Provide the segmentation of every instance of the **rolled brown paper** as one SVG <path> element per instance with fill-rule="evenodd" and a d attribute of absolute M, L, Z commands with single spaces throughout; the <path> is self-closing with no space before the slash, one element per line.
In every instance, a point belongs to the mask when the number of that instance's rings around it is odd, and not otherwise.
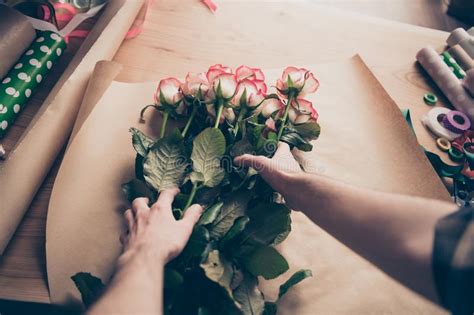
<path fill-rule="evenodd" d="M 448 49 L 448 53 L 450 53 L 453 57 L 456 60 L 463 70 L 467 72 L 470 69 L 474 68 L 474 61 L 461 46 L 457 45 L 456 45 Z"/>
<path fill-rule="evenodd" d="M 448 46 L 452 47 L 458 44 L 462 41 L 470 38 L 470 36 L 468 32 L 462 28 L 458 28 L 454 30 L 453 30 L 447 39 L 446 44 L 447 42 Z"/>
<path fill-rule="evenodd" d="M 473 97 L 474 99 L 474 69 L 470 69 L 472 70 L 467 71 L 466 76 L 463 82 L 463 85 L 465 88 Z"/>
<path fill-rule="evenodd" d="M 36 33 L 32 25 L 24 15 L 13 9 L 5 5 L 0 4 L 0 79 L 4 78 L 7 73 L 26 50 L 36 37 Z"/>

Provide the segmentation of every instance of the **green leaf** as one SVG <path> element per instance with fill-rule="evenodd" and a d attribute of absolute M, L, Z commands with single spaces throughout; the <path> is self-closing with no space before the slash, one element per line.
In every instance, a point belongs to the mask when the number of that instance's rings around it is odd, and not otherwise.
<path fill-rule="evenodd" d="M 193 142 L 193 148 L 191 156 L 191 159 L 193 163 L 193 171 L 190 177 L 193 183 L 198 182 L 203 184 L 208 187 L 214 187 L 220 184 L 220 183 L 224 177 L 225 173 L 224 169 L 220 166 L 220 161 L 225 152 L 226 146 L 225 137 L 219 129 L 213 128 L 207 128 L 196 137 Z"/>
<path fill-rule="evenodd" d="M 151 148 L 148 154 L 145 158 L 143 167 L 143 171 L 145 179 L 148 184 L 159 192 L 165 189 L 180 186 L 188 164 L 183 144 L 183 140 L 178 129 L 174 129 L 168 136 L 157 141 Z"/>
<path fill-rule="evenodd" d="M 139 197 L 146 197 L 150 199 L 148 200 L 153 200 L 154 198 L 152 191 L 149 188 L 145 183 L 141 181 L 136 179 L 132 179 L 131 181 L 122 185 L 122 190 L 124 193 L 127 199 L 130 203 L 135 199 Z"/>
<path fill-rule="evenodd" d="M 255 251 L 249 256 L 245 257 L 243 260 L 244 265 L 251 274 L 255 276 L 261 276 L 267 280 L 274 279 L 288 270 L 289 266 L 286 260 L 275 248 L 266 246 L 268 247 L 261 247 Z"/>
<path fill-rule="evenodd" d="M 246 211 L 251 220 L 244 231 L 244 243 L 267 245 L 276 245 L 282 242 L 286 237 L 291 229 L 291 222 L 290 211 L 284 204 L 268 203 L 260 203 Z"/>
<path fill-rule="evenodd" d="M 186 246 L 183 251 L 179 257 L 186 263 L 188 260 L 201 257 L 207 246 L 210 240 L 209 232 L 204 226 L 200 225 L 196 225 L 194 228 L 189 240 Z"/>
<path fill-rule="evenodd" d="M 184 281 L 183 276 L 177 271 L 171 268 L 167 267 L 165 268 L 164 279 L 164 288 L 167 290 L 175 290 L 179 288 L 182 284 Z"/>
<path fill-rule="evenodd" d="M 306 140 L 296 132 L 289 132 L 281 136 L 280 140 L 287 143 L 288 144 L 297 148 L 302 151 L 308 152 L 312 150 L 312 145 Z"/>
<path fill-rule="evenodd" d="M 144 157 L 148 154 L 149 148 L 153 145 L 154 141 L 154 140 L 147 136 L 142 132 L 139 130 L 135 128 L 130 128 L 130 132 L 132 133 L 132 143 L 135 150 L 140 156 Z"/>
<path fill-rule="evenodd" d="M 212 224 L 214 222 L 218 215 L 221 209 L 224 204 L 223 202 L 219 202 L 207 208 L 203 214 L 202 215 L 198 223 L 202 225 Z"/>
<path fill-rule="evenodd" d="M 249 200 L 249 194 L 244 194 L 236 194 L 232 196 L 228 199 L 224 200 L 224 204 L 221 210 L 211 226 L 209 231 L 212 238 L 216 239 L 220 239 L 230 230 L 233 225 L 235 220 L 240 217 L 244 215 L 247 204 Z"/>
<path fill-rule="evenodd" d="M 265 302 L 264 309 L 264 311 L 262 315 L 276 315 L 277 313 L 277 304 L 273 302 Z"/>
<path fill-rule="evenodd" d="M 228 243 L 229 243 L 239 235 L 245 228 L 250 219 L 246 216 L 242 216 L 235 220 L 233 225 L 231 228 L 225 235 L 220 242 L 220 244 L 221 248 L 225 248 Z"/>
<path fill-rule="evenodd" d="M 223 257 L 218 250 L 212 250 L 207 257 L 206 261 L 200 264 L 201 267 L 204 271 L 207 278 L 214 282 L 218 283 L 222 287 L 227 290 L 229 295 L 232 296 L 231 284 L 233 277 L 233 269 L 232 264 Z"/>
<path fill-rule="evenodd" d="M 104 290 L 105 286 L 100 279 L 94 276 L 89 273 L 80 272 L 71 277 L 79 291 L 81 295 L 83 303 L 87 307 L 93 304 L 100 296 Z"/>
<path fill-rule="evenodd" d="M 257 279 L 253 277 L 247 275 L 236 290 L 234 290 L 234 297 L 236 301 L 240 304 L 243 315 L 261 315 L 264 310 L 264 300 L 263 295 L 258 288 L 257 283 Z"/>
<path fill-rule="evenodd" d="M 312 277 L 312 273 L 311 270 L 300 270 L 296 272 L 285 282 L 285 283 L 280 286 L 278 299 L 279 299 L 284 295 L 285 295 L 290 288 L 299 283 L 305 279 L 309 277 Z"/>
<path fill-rule="evenodd" d="M 318 123 L 314 122 L 309 122 L 309 123 L 294 125 L 293 127 L 296 131 L 298 133 L 304 138 L 307 140 L 315 140 L 319 137 L 321 130 L 320 126 Z"/>

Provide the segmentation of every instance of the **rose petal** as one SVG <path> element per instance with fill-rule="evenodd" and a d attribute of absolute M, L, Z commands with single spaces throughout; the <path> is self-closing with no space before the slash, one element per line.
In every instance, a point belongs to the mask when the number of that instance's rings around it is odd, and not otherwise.
<path fill-rule="evenodd" d="M 228 99 L 234 96 L 235 93 L 237 88 L 237 81 L 235 77 L 235 75 L 226 73 L 220 75 L 215 79 L 214 84 L 214 89 L 216 90 L 220 82 L 221 93 L 222 91 L 222 97 Z"/>
<path fill-rule="evenodd" d="M 217 5 L 211 0 L 201 0 L 209 9 L 210 10 L 214 13 L 215 13 L 217 9 Z"/>
<path fill-rule="evenodd" d="M 253 108 L 261 104 L 262 104 L 263 101 L 265 97 L 265 96 L 261 91 L 256 94 L 252 94 L 249 99 L 248 104 L 249 107 L 253 107 Z"/>
<path fill-rule="evenodd" d="M 175 78 L 168 78 L 160 81 L 157 91 L 155 99 L 157 104 L 159 104 L 161 99 L 160 95 L 162 95 L 167 104 L 172 105 L 178 102 L 183 98 L 180 92 L 180 85 L 181 85 L 180 81 Z"/>
<path fill-rule="evenodd" d="M 252 81 L 254 82 L 258 89 L 259 90 L 263 93 L 266 94 L 267 92 L 267 86 L 264 81 L 265 80 L 256 80 Z"/>
<path fill-rule="evenodd" d="M 263 103 L 261 107 L 261 114 L 265 117 L 267 118 L 277 111 L 283 111 L 285 107 L 285 105 L 278 99 L 268 99 L 263 102 Z"/>
<path fill-rule="evenodd" d="M 276 125 L 275 121 L 271 118 L 268 118 L 265 123 L 266 127 L 271 130 L 275 132 L 277 132 Z"/>
<path fill-rule="evenodd" d="M 314 76 L 311 72 L 307 72 L 306 77 L 306 79 L 303 87 L 300 93 L 301 96 L 305 96 L 307 94 L 316 92 L 319 86 L 319 82 Z"/>
<path fill-rule="evenodd" d="M 243 79 L 258 80 L 263 80 L 266 78 L 265 77 L 262 70 L 258 68 L 253 68 L 246 66 L 242 65 L 236 69 L 236 76 L 238 81 L 245 80 Z"/>

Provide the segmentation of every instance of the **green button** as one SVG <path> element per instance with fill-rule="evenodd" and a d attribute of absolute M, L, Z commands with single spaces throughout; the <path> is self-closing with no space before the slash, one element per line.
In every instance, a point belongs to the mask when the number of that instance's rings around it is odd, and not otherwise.
<path fill-rule="evenodd" d="M 426 93 L 424 96 L 424 102 L 429 105 L 435 105 L 437 103 L 438 99 L 434 94 L 430 93 Z"/>
<path fill-rule="evenodd" d="M 463 152 L 453 147 L 451 147 L 448 152 L 449 157 L 453 162 L 457 162 L 458 163 L 463 161 L 465 157 Z"/>

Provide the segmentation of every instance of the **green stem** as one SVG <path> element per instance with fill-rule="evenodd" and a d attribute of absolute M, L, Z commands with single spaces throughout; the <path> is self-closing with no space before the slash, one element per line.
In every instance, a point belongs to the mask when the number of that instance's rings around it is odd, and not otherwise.
<path fill-rule="evenodd" d="M 165 134 L 167 122 L 168 122 L 169 114 L 169 113 L 165 111 L 163 114 L 163 118 L 160 133 L 160 138 L 163 138 Z"/>
<path fill-rule="evenodd" d="M 196 114 L 197 110 L 197 106 L 195 105 L 194 105 L 190 116 L 182 132 L 182 137 L 184 138 L 186 135 Z"/>
<path fill-rule="evenodd" d="M 286 105 L 284 114 L 282 118 L 282 123 L 279 130 L 277 137 L 277 141 L 279 141 L 283 133 L 284 128 L 285 129 L 288 117 L 289 110 L 293 96 L 294 95 L 290 94 L 288 96 L 288 101 Z"/>
<path fill-rule="evenodd" d="M 192 203 L 196 193 L 198 189 L 198 185 L 197 183 L 193 183 L 193 185 L 192 189 L 185 206 L 183 212 L 183 213 L 189 208 Z"/>
<path fill-rule="evenodd" d="M 217 104 L 218 108 L 217 112 L 216 119 L 214 126 L 214 127 L 216 130 L 219 126 L 220 118 L 222 114 L 224 106 L 223 100 L 221 99 L 219 99 Z"/>
<path fill-rule="evenodd" d="M 240 110 L 239 115 L 236 124 L 235 130 L 234 132 L 234 136 L 237 137 L 240 125 L 241 122 L 247 111 L 247 109 L 248 108 L 244 107 Z"/>

